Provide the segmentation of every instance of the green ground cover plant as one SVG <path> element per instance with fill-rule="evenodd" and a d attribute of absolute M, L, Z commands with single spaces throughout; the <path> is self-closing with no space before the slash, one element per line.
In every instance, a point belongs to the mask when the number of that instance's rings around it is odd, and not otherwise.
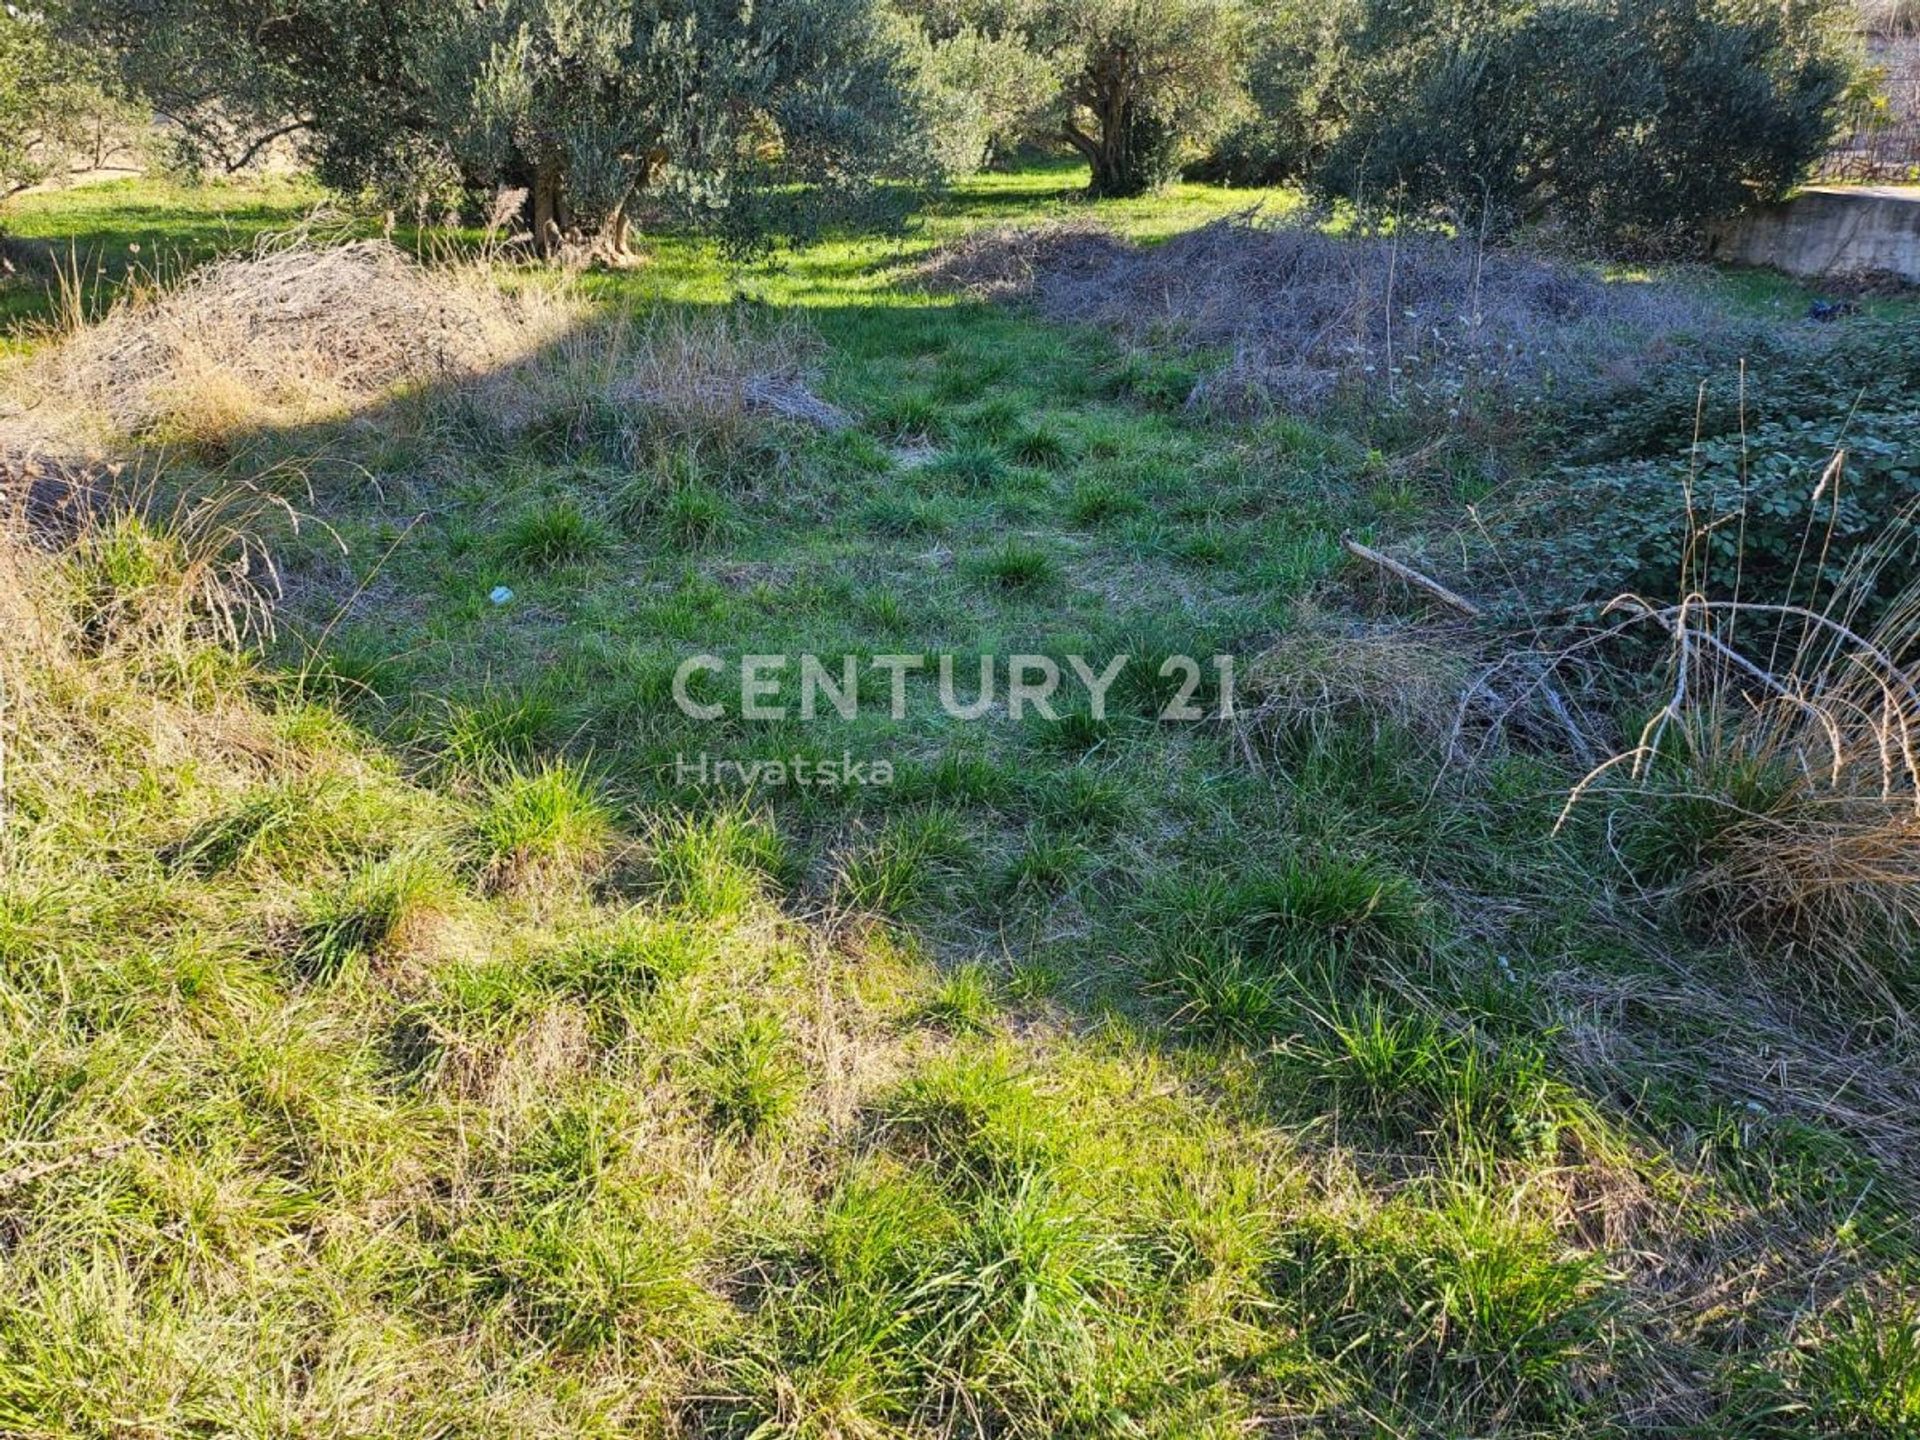
<path fill-rule="evenodd" d="M 190 397 L 158 385 L 138 427 L 92 424 L 85 441 L 124 465 L 96 513 L 50 522 L 51 487 L 109 475 L 74 446 L 29 489 L 10 443 L 0 589 L 6 771 L 0 869 L 0 1430 L 10 1434 L 880 1435 L 1909 1435 L 1919 1429 L 1913 1226 L 1920 1066 L 1903 1002 L 1764 927 L 1720 923 L 1719 888 L 1686 885 L 1718 831 L 1645 822 L 1637 791 L 1562 810 L 1589 767 L 1551 716 L 1529 729 L 1470 688 L 1511 634 L 1471 630 L 1342 548 L 1354 534 L 1430 565 L 1466 508 L 1527 482 L 1567 485 L 1580 412 L 1464 449 L 1350 409 L 1214 412 L 1185 402 L 1230 356 L 918 284 L 927 249 L 988 225 L 1078 217 L 1080 174 L 1045 165 L 968 182 L 903 240 L 837 236 L 751 264 L 674 233 L 638 236 L 647 266 L 569 278 L 502 266 L 482 363 L 339 384 L 311 408 L 201 352 Z M 1105 710 L 954 718 L 932 669 L 906 677 L 903 712 L 744 717 L 738 661 L 951 653 L 966 697 L 989 657 L 1131 655 Z M 138 234 L 229 253 L 252 242 L 220 217 L 292 226 L 311 196 L 290 186 L 177 193 L 142 181 L 28 199 L 15 229 L 128 256 Z M 1249 193 L 1192 185 L 1100 210 L 1128 238 L 1153 243 L 1244 209 Z M 1676 282 L 1827 363 L 1795 297 L 1689 275 Z M 1666 693 L 1628 668 L 1571 699 L 1596 739 L 1626 745 Z M 892 784 L 795 785 L 689 773 L 701 752 L 739 766 L 886 759 Z M 89 352 L 22 323 L 10 395 Z M 1580 463 L 1625 468 L 1690 445 L 1687 419 Z M 1179 723 L 1171 656 L 1235 656 L 1234 715 L 1209 659 Z M 673 701 L 676 670 L 700 653 L 723 661 L 693 687 L 725 713 L 697 721 Z M 1653 413 L 1684 359 L 1619 393 L 1619 414 Z M 469 286 L 476 261 L 443 256 L 428 273 Z M 1826 423 L 1815 401 L 1764 423 Z"/>

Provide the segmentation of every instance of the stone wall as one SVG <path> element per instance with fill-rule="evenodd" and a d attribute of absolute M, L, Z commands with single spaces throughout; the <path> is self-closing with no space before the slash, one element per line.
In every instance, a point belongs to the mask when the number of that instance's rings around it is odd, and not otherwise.
<path fill-rule="evenodd" d="M 1765 207 L 1717 228 L 1710 236 L 1709 251 L 1714 259 L 1730 263 L 1767 266 L 1804 278 L 1857 273 L 1890 274 L 1920 285 L 1920 187 L 1813 187 L 1780 204 Z"/>

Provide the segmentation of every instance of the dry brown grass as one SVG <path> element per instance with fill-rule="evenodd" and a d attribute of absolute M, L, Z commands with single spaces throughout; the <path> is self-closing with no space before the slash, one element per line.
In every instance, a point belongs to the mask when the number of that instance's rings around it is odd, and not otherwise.
<path fill-rule="evenodd" d="M 1311 412 L 1343 399 L 1378 406 L 1434 409 L 1457 421 L 1499 407 L 1523 409 L 1547 390 L 1622 385 L 1690 336 L 1709 333 L 1727 324 L 1717 308 L 1680 284 L 1610 283 L 1590 268 L 1423 235 L 1337 237 L 1299 220 L 1266 221 L 1252 211 L 1199 227 L 1158 245 L 1136 246 L 1089 224 L 979 232 L 936 253 L 918 273 L 933 288 L 995 299 L 1029 298 L 1051 319 L 1107 325 L 1132 339 L 1226 352 L 1227 364 L 1196 391 L 1195 402 L 1237 408 L 1277 406 Z"/>
<path fill-rule="evenodd" d="M 1431 741 L 1448 735 L 1463 696 L 1472 682 L 1472 654 L 1453 637 L 1410 626 L 1345 622 L 1308 604 L 1296 615 L 1296 626 L 1253 662 L 1244 681 L 1250 703 L 1243 722 L 1255 732 L 1302 728 L 1321 738 L 1357 726 L 1378 734 L 1385 724 Z"/>
<path fill-rule="evenodd" d="M 1852 598 L 1869 590 L 1875 559 L 1869 555 L 1821 608 L 1689 595 L 1667 606 L 1624 595 L 1610 607 L 1620 630 L 1651 629 L 1668 643 L 1663 702 L 1628 746 L 1596 767 L 1570 794 L 1561 820 L 1596 792 L 1630 796 L 1647 808 L 1651 825 L 1628 862 L 1652 883 L 1669 887 L 1695 915 L 1760 942 L 1760 950 L 1808 979 L 1835 974 L 1862 983 L 1903 1009 L 1911 1004 L 1920 944 L 1920 682 L 1912 667 L 1920 648 L 1920 593 L 1907 593 L 1870 627 L 1858 623 Z"/>
<path fill-rule="evenodd" d="M 1076 220 L 1038 225 L 993 227 L 976 230 L 937 249 L 914 272 L 916 279 L 930 289 L 996 300 L 1031 296 L 1053 275 L 1065 273 L 1102 273 L 1133 255 L 1134 247 L 1122 237 L 1094 220 Z"/>
<path fill-rule="evenodd" d="M 96 323 L 76 325 L 12 376 L 10 415 L 0 413 L 0 467 L 85 468 L 70 457 L 161 444 L 217 456 L 243 435 L 356 419 L 380 425 L 385 402 L 416 392 L 424 403 L 409 412 L 429 422 L 456 412 L 487 434 L 512 440 L 533 425 L 555 427 L 570 444 L 609 443 L 633 460 L 655 435 L 739 448 L 765 437 L 770 422 L 841 428 L 849 417 L 815 396 L 805 381 L 819 346 L 810 329 L 792 318 L 773 323 L 742 309 L 592 316 L 567 275 L 511 275 L 487 258 L 423 265 L 383 240 L 324 245 L 297 234 L 196 271 L 180 285 L 129 295 Z"/>
<path fill-rule="evenodd" d="M 622 310 L 592 324 L 573 327 L 553 343 L 450 397 L 453 403 L 506 434 L 516 435 L 535 425 L 557 429 L 570 443 L 615 448 L 631 463 L 657 435 L 734 450 L 752 445 L 767 436 L 769 423 L 791 422 L 838 430 L 850 422 L 847 416 L 808 389 L 807 376 L 821 349 L 812 329 L 790 317 L 771 323 L 737 307 L 690 314 L 675 309 L 637 318 Z"/>
<path fill-rule="evenodd" d="M 1920 4 L 1913 0 L 1861 0 L 1860 7 L 1862 27 L 1867 35 L 1883 38 L 1905 38 L 1920 36 Z"/>
<path fill-rule="evenodd" d="M 249 427 L 298 425 L 334 418 L 402 385 L 466 379 L 500 368 L 557 339 L 581 318 L 581 308 L 563 284 L 530 283 L 506 290 L 484 263 L 424 266 L 385 240 L 358 240 L 328 246 L 298 234 L 263 242 L 254 252 L 205 265 L 174 287 L 129 294 L 96 323 L 75 328 L 35 359 L 18 379 L 32 406 L 0 434 L 0 447 L 16 451 L 135 435 L 214 445 Z"/>

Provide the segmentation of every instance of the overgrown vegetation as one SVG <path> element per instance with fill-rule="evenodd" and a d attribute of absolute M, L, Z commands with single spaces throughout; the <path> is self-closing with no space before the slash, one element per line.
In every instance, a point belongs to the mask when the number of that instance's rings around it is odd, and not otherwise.
<path fill-rule="evenodd" d="M 1696 433 L 1735 438 L 1741 410 L 1691 401 L 1754 355 L 1752 426 L 1898 415 L 1907 372 L 1868 321 L 1856 336 L 1696 273 L 1643 286 L 1509 258 L 1242 222 L 1245 195 L 1188 187 L 1103 214 L 1111 234 L 961 239 L 994 221 L 1046 221 L 1080 178 L 1059 168 L 975 182 L 908 245 L 842 236 L 754 266 L 664 233 L 646 270 L 564 279 L 473 259 L 434 261 L 383 244 L 274 243 L 46 338 L 9 372 L 0 607 L 0 1430 L 22 1433 L 1906 1435 L 1917 1427 L 1911 790 L 1896 571 L 1877 600 L 1885 664 L 1844 644 L 1773 649 L 1708 571 L 1648 558 L 1634 636 L 1584 646 L 1559 614 L 1511 615 L 1576 534 L 1534 491 L 1585 483 L 1553 466 L 1679 465 Z M 941 706 L 939 668 L 880 677 L 854 718 L 742 715 L 735 662 L 746 656 L 951 654 L 961 701 L 1002 686 L 973 720 Z M 1053 717 L 1007 705 L 1008 656 L 1131 656 L 1097 714 L 1082 692 Z M 1283 255 L 1301 311 L 1340 319 L 1337 342 L 1177 283 L 1221 258 L 1247 290 Z M 1483 315 L 1505 338 L 1470 350 L 1469 427 L 1402 324 Z M 954 240 L 1037 306 L 930 296 L 923 250 Z M 1833 617 L 1831 585 L 1809 567 L 1762 572 L 1736 593 Z M 1477 620 L 1362 563 L 1346 534 L 1405 557 L 1477 603 Z M 797 762 L 889 762 L 891 784 L 798 784 Z M 101 199 L 40 198 L 25 220 L 57 238 Z M 724 659 L 692 697 L 723 705 L 697 720 L 674 699 L 689 656 Z M 1570 605 L 1604 605 L 1627 566 L 1598 559 Z M 1282 377 L 1317 365 L 1337 382 L 1296 396 Z"/>
<path fill-rule="evenodd" d="M 1300 181 L 1367 214 L 1491 235 L 1539 225 L 1620 251 L 1689 245 L 1699 224 L 1778 196 L 1805 177 L 1869 82 L 1857 61 L 1851 0 L 1558 0 L 1551 4 L 1407 0 L 1288 0 L 1271 6 L 1209 0 L 800 0 L 750 11 L 623 0 L 494 0 L 472 7 L 324 0 L 259 25 L 233 0 L 62 0 L 30 28 L 79 41 L 170 118 L 183 151 L 233 166 L 292 136 L 329 182 L 435 217 L 509 188 L 539 251 L 625 263 L 629 223 L 698 218 L 747 248 L 808 231 L 824 216 L 895 220 L 920 189 L 1032 143 L 1085 161 L 1090 197 L 1136 196 L 1163 188 L 1185 167 L 1246 182 Z"/>
<path fill-rule="evenodd" d="M 1342 50 L 1313 184 L 1327 191 L 1414 213 L 1439 213 L 1474 232 L 1495 233 L 1544 221 L 1616 248 L 1663 248 L 1687 244 L 1700 222 L 1786 192 L 1824 150 L 1850 77 L 1848 12 L 1819 0 L 1754 5 L 1738 0 L 1614 0 L 1533 6 L 1361 0 L 1337 38 Z"/>

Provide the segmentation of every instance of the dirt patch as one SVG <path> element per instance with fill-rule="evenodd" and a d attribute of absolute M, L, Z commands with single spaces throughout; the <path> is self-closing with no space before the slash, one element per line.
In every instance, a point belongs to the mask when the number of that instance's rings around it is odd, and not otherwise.
<path fill-rule="evenodd" d="M 119 467 L 95 466 L 79 461 L 35 455 L 0 454 L 0 523 L 16 521 L 23 535 L 52 545 L 68 543 L 103 506 L 108 493 Z"/>
<path fill-rule="evenodd" d="M 1225 354 L 1226 362 L 1195 391 L 1192 404 L 1317 410 L 1344 396 L 1375 406 L 1436 407 L 1451 418 L 1497 406 L 1520 414 L 1549 391 L 1625 385 L 1668 352 L 1729 325 L 1722 309 L 1680 284 L 1610 282 L 1591 268 L 1427 236 L 1338 237 L 1297 221 L 1267 221 L 1250 212 L 1208 224 L 1157 245 L 1139 246 L 1087 223 L 979 232 L 935 253 L 917 274 L 929 288 L 993 299 L 1029 299 L 1048 319 L 1102 325 L 1135 341 Z"/>

